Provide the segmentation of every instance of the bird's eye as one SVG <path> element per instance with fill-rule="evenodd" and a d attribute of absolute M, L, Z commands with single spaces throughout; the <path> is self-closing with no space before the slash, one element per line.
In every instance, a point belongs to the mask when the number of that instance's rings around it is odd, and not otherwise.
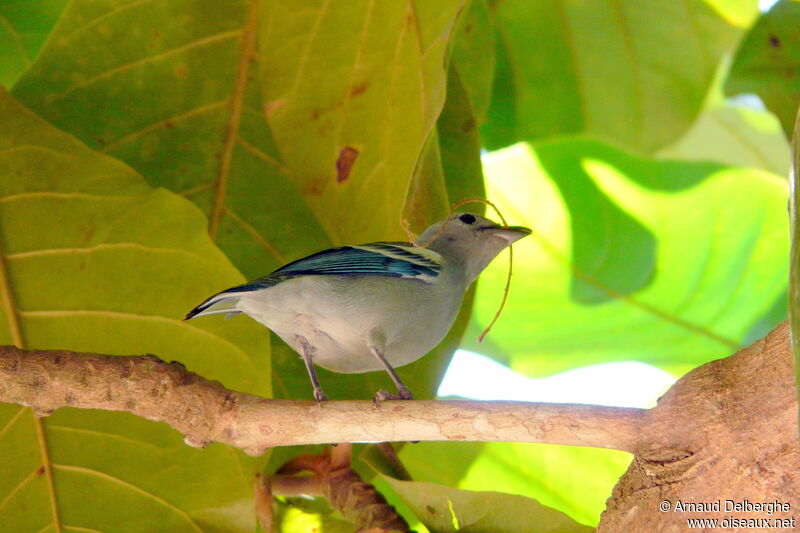
<path fill-rule="evenodd" d="M 459 216 L 459 220 L 464 223 L 469 225 L 473 224 L 476 220 L 475 216 L 471 214 L 464 214 Z"/>

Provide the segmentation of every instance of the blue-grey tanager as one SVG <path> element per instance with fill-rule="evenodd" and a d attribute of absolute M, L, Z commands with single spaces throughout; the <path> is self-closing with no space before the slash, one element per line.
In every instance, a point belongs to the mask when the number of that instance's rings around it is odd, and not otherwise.
<path fill-rule="evenodd" d="M 245 313 L 274 332 L 302 356 L 313 385 L 315 400 L 328 400 L 317 380 L 314 365 L 342 373 L 358 373 L 385 369 L 399 390 L 397 395 L 378 390 L 376 400 L 413 398 L 392 367 L 407 365 L 426 354 L 444 338 L 457 316 L 465 291 L 490 262 L 506 247 L 532 232 L 525 227 L 504 227 L 478 215 L 463 213 L 454 215 L 429 227 L 413 243 L 401 242 L 380 242 L 329 249 L 290 263 L 262 278 L 213 295 L 187 314 L 186 318 L 222 313 L 231 315 Z"/>

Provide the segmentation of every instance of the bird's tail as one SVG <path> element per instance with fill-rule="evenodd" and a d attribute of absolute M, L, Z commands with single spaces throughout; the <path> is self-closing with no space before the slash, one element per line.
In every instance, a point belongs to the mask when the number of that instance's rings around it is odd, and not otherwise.
<path fill-rule="evenodd" d="M 203 316 L 226 313 L 229 317 L 242 313 L 235 305 L 244 294 L 269 288 L 276 284 L 284 278 L 272 275 L 254 281 L 225 290 L 210 297 L 192 310 L 185 316 L 184 320 L 188 320 L 198 316 Z"/>
<path fill-rule="evenodd" d="M 228 317 L 242 313 L 235 306 L 242 294 L 234 288 L 216 294 L 208 298 L 189 312 L 183 320 L 189 320 L 198 316 L 203 316 L 226 313 Z"/>

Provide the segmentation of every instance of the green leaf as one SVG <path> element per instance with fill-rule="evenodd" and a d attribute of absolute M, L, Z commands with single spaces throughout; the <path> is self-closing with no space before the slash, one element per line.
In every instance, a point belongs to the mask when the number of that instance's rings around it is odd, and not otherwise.
<path fill-rule="evenodd" d="M 115 155 L 141 172 L 149 181 L 189 197 L 209 216 L 212 237 L 249 279 L 266 274 L 286 262 L 338 243 L 403 238 L 401 220 L 412 173 L 423 145 L 431 133 L 445 98 L 445 51 L 463 0 L 393 3 L 361 1 L 344 4 L 267 2 L 259 3 L 187 0 L 165 3 L 127 3 L 73 1 L 39 60 L 15 87 L 15 94 L 50 120 L 104 152 Z M 307 399 L 309 388 L 306 373 L 296 354 L 277 340 L 273 344 L 276 395 Z M 323 384 L 341 381 L 347 397 L 370 398 L 376 389 L 371 376 L 322 376 Z M 357 150 L 349 172 L 336 167 L 346 147 Z M 437 375 L 419 379 L 418 396 L 431 395 Z M 445 191 L 440 174 L 423 189 Z M 434 221 L 427 212 L 420 216 L 425 226 Z M 220 284 L 207 294 L 227 287 Z M 121 32 L 133 37 L 119 40 Z M 207 319 L 221 326 L 222 319 Z"/>
<path fill-rule="evenodd" d="M 693 122 L 700 110 L 720 60 L 735 43 L 742 29 L 756 13 L 756 1 L 728 3 L 697 0 L 666 3 L 660 0 L 634 0 L 582 2 L 507 0 L 492 4 L 498 39 L 498 64 L 488 122 L 482 129 L 485 145 L 493 150 L 515 142 L 571 133 L 584 133 L 626 145 L 638 151 L 650 152 L 674 140 Z"/>
<path fill-rule="evenodd" d="M 392 3 L 364 0 L 331 6 L 322 1 L 305 3 L 181 0 L 174 2 L 127 2 L 78 0 L 71 3 L 37 62 L 16 85 L 14 95 L 49 120 L 97 148 L 130 164 L 152 182 L 189 197 L 209 215 L 211 236 L 249 278 L 259 277 L 284 263 L 337 243 L 402 238 L 401 215 L 412 170 L 441 110 L 445 95 L 445 53 L 455 19 L 465 0 Z M 118 39 L 123 32 L 132 38 Z"/>
<path fill-rule="evenodd" d="M 800 97 L 800 64 L 797 59 L 800 54 L 800 38 L 797 29 L 800 24 L 800 3 L 789 0 L 782 0 L 774 5 L 769 11 L 761 16 L 743 40 L 737 52 L 730 70 L 726 88 L 727 94 L 755 93 L 759 95 L 767 108 L 779 118 L 787 138 L 791 138 Z"/>
<path fill-rule="evenodd" d="M 543 375 L 600 362 L 633 360 L 646 362 L 674 372 L 683 372 L 704 362 L 730 354 L 743 344 L 743 339 L 786 291 L 787 258 L 786 180 L 766 172 L 707 163 L 661 162 L 634 157 L 596 141 L 574 140 L 526 146 L 522 144 L 486 157 L 490 198 L 497 202 L 511 221 L 532 227 L 535 234 L 515 245 L 515 272 L 507 308 L 484 345 L 471 344 L 470 348 L 508 361 L 515 369 L 529 375 Z M 476 300 L 476 317 L 465 339 L 470 342 L 492 317 L 506 277 L 505 265 L 496 261 L 482 276 Z M 577 291 L 596 291 L 597 299 L 576 298 Z"/>
<path fill-rule="evenodd" d="M 611 450 L 522 443 L 424 442 L 403 447 L 399 457 L 414 480 L 435 482 L 466 490 L 481 490 L 488 489 L 529 497 L 566 514 L 581 523 L 596 524 L 614 485 L 630 463 L 630 454 Z"/>
<path fill-rule="evenodd" d="M 780 124 L 773 114 L 767 112 L 721 102 L 713 104 L 703 112 L 689 130 L 675 142 L 654 154 L 661 159 L 676 159 L 690 161 L 712 161 L 732 166 L 753 167 L 769 171 L 781 176 L 788 176 L 788 169 L 790 158 L 789 147 Z"/>
<path fill-rule="evenodd" d="M 327 533 L 357 533 L 361 528 L 345 520 L 328 505 L 320 499 L 306 500 L 299 498 L 291 498 L 283 505 L 278 506 L 275 522 L 279 532 L 302 532 Z"/>
<path fill-rule="evenodd" d="M 0 0 L 0 67 L 0 85 L 11 86 L 25 70 L 30 66 L 65 6 L 67 0 L 38 0 L 34 2 L 23 0 Z"/>
<path fill-rule="evenodd" d="M 471 0 L 465 13 L 460 17 L 453 44 L 451 68 L 456 70 L 471 103 L 477 123 L 482 123 L 486 116 L 491 98 L 495 65 L 495 42 L 490 10 L 487 0 Z M 448 81 L 448 99 L 452 82 Z"/>
<path fill-rule="evenodd" d="M 78 0 L 70 3 L 37 61 L 15 85 L 14 95 L 43 117 L 97 149 L 121 159 L 139 171 L 151 184 L 165 187 L 194 201 L 211 219 L 211 233 L 217 243 L 249 279 L 263 275 L 291 259 L 327 246 L 329 241 L 289 176 L 262 112 L 259 84 L 249 80 L 256 74 L 249 60 L 255 51 L 254 35 L 259 26 L 258 11 L 243 1 L 180 0 L 173 2 L 128 2 Z M 306 238 L 298 240 L 289 228 L 302 232 Z"/>
<path fill-rule="evenodd" d="M 448 92 L 445 104 L 434 131 L 427 143 L 412 179 L 406 206 L 406 217 L 415 231 L 420 231 L 433 221 L 440 219 L 447 215 L 450 204 L 464 198 L 485 196 L 480 158 L 480 145 L 471 104 L 455 69 L 451 66 L 448 77 Z M 469 320 L 474 292 L 473 288 L 465 296 L 461 311 L 451 331 L 438 347 L 418 361 L 397 371 L 417 398 L 430 398 L 434 396 L 453 353 L 458 347 Z M 383 371 L 354 375 L 337 374 L 318 368 L 321 383 L 332 399 L 362 399 L 372 397 L 378 389 L 392 390 L 393 384 Z M 310 385 L 298 355 L 280 340 L 274 340 L 273 345 L 273 371 L 276 397 L 308 397 Z M 480 204 L 470 204 L 463 208 L 482 214 L 484 206 Z M 289 455 L 281 453 L 281 458 Z"/>
<path fill-rule="evenodd" d="M 4 287 L 10 287 L 0 314 L 0 344 L 14 343 L 32 349 L 62 349 L 117 354 L 155 353 L 167 361 L 178 360 L 190 369 L 234 389 L 264 395 L 270 394 L 269 344 L 262 328 L 248 321 L 234 321 L 229 325 L 181 321 L 184 312 L 218 287 L 239 284 L 243 278 L 208 238 L 203 214 L 189 202 L 162 189 L 152 189 L 134 170 L 114 159 L 95 152 L 42 120 L 1 92 L 0 107 L 0 247 L 6 268 L 0 271 Z M 6 468 L 0 479 L 0 522 L 13 531 L 88 529 L 139 531 L 253 531 L 254 523 L 251 483 L 260 463 L 222 444 L 198 451 L 183 444 L 180 434 L 165 426 L 123 413 L 62 409 L 46 419 L 36 419 L 29 409 L 0 404 L 0 452 Z M 102 506 L 97 504 L 96 494 L 103 494 Z"/>
<path fill-rule="evenodd" d="M 535 499 L 543 505 L 561 511 L 580 523 L 596 525 L 614 486 L 630 464 L 631 457 L 628 453 L 612 450 L 526 443 L 499 443 L 487 443 L 457 487 L 467 490 L 481 490 L 487 488 Z"/>
<path fill-rule="evenodd" d="M 334 10 L 321 1 L 314 8 L 294 3 L 273 3 L 260 44 L 262 59 L 258 65 L 264 79 L 264 106 L 277 143 L 296 184 L 336 244 L 354 238 L 372 240 L 402 235 L 398 223 L 412 171 L 440 112 L 446 94 L 444 62 L 451 32 L 464 0 L 440 0 L 436 2 L 362 2 L 337 3 Z M 337 161 L 348 146 L 358 153 L 349 175 L 336 174 Z M 282 22 L 269 24 L 269 19 Z"/>
<path fill-rule="evenodd" d="M 400 481 L 383 476 L 385 480 L 409 506 L 420 520 L 433 533 L 455 532 L 474 533 L 503 531 L 508 533 L 519 532 L 566 533 L 591 532 L 592 528 L 579 524 L 560 512 L 546 507 L 531 499 L 497 492 L 474 492 L 455 489 L 432 483 Z"/>

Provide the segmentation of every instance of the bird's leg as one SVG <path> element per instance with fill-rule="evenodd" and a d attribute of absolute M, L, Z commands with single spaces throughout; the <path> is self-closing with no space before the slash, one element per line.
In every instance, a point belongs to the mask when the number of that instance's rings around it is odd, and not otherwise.
<path fill-rule="evenodd" d="M 404 384 L 393 368 L 385 358 L 381 350 L 375 346 L 370 346 L 369 349 L 373 356 L 375 356 L 387 372 L 397 388 L 398 393 L 394 394 L 381 390 L 377 392 L 374 398 L 374 402 L 381 402 L 387 400 L 410 400 L 414 398 L 410 390 Z"/>
<path fill-rule="evenodd" d="M 306 366 L 314 390 L 313 395 L 318 405 L 321 405 L 321 402 L 328 401 L 328 397 L 323 391 L 319 383 L 312 360 L 314 349 L 304 337 L 296 336 L 295 341 L 300 350 L 301 356 Z"/>

